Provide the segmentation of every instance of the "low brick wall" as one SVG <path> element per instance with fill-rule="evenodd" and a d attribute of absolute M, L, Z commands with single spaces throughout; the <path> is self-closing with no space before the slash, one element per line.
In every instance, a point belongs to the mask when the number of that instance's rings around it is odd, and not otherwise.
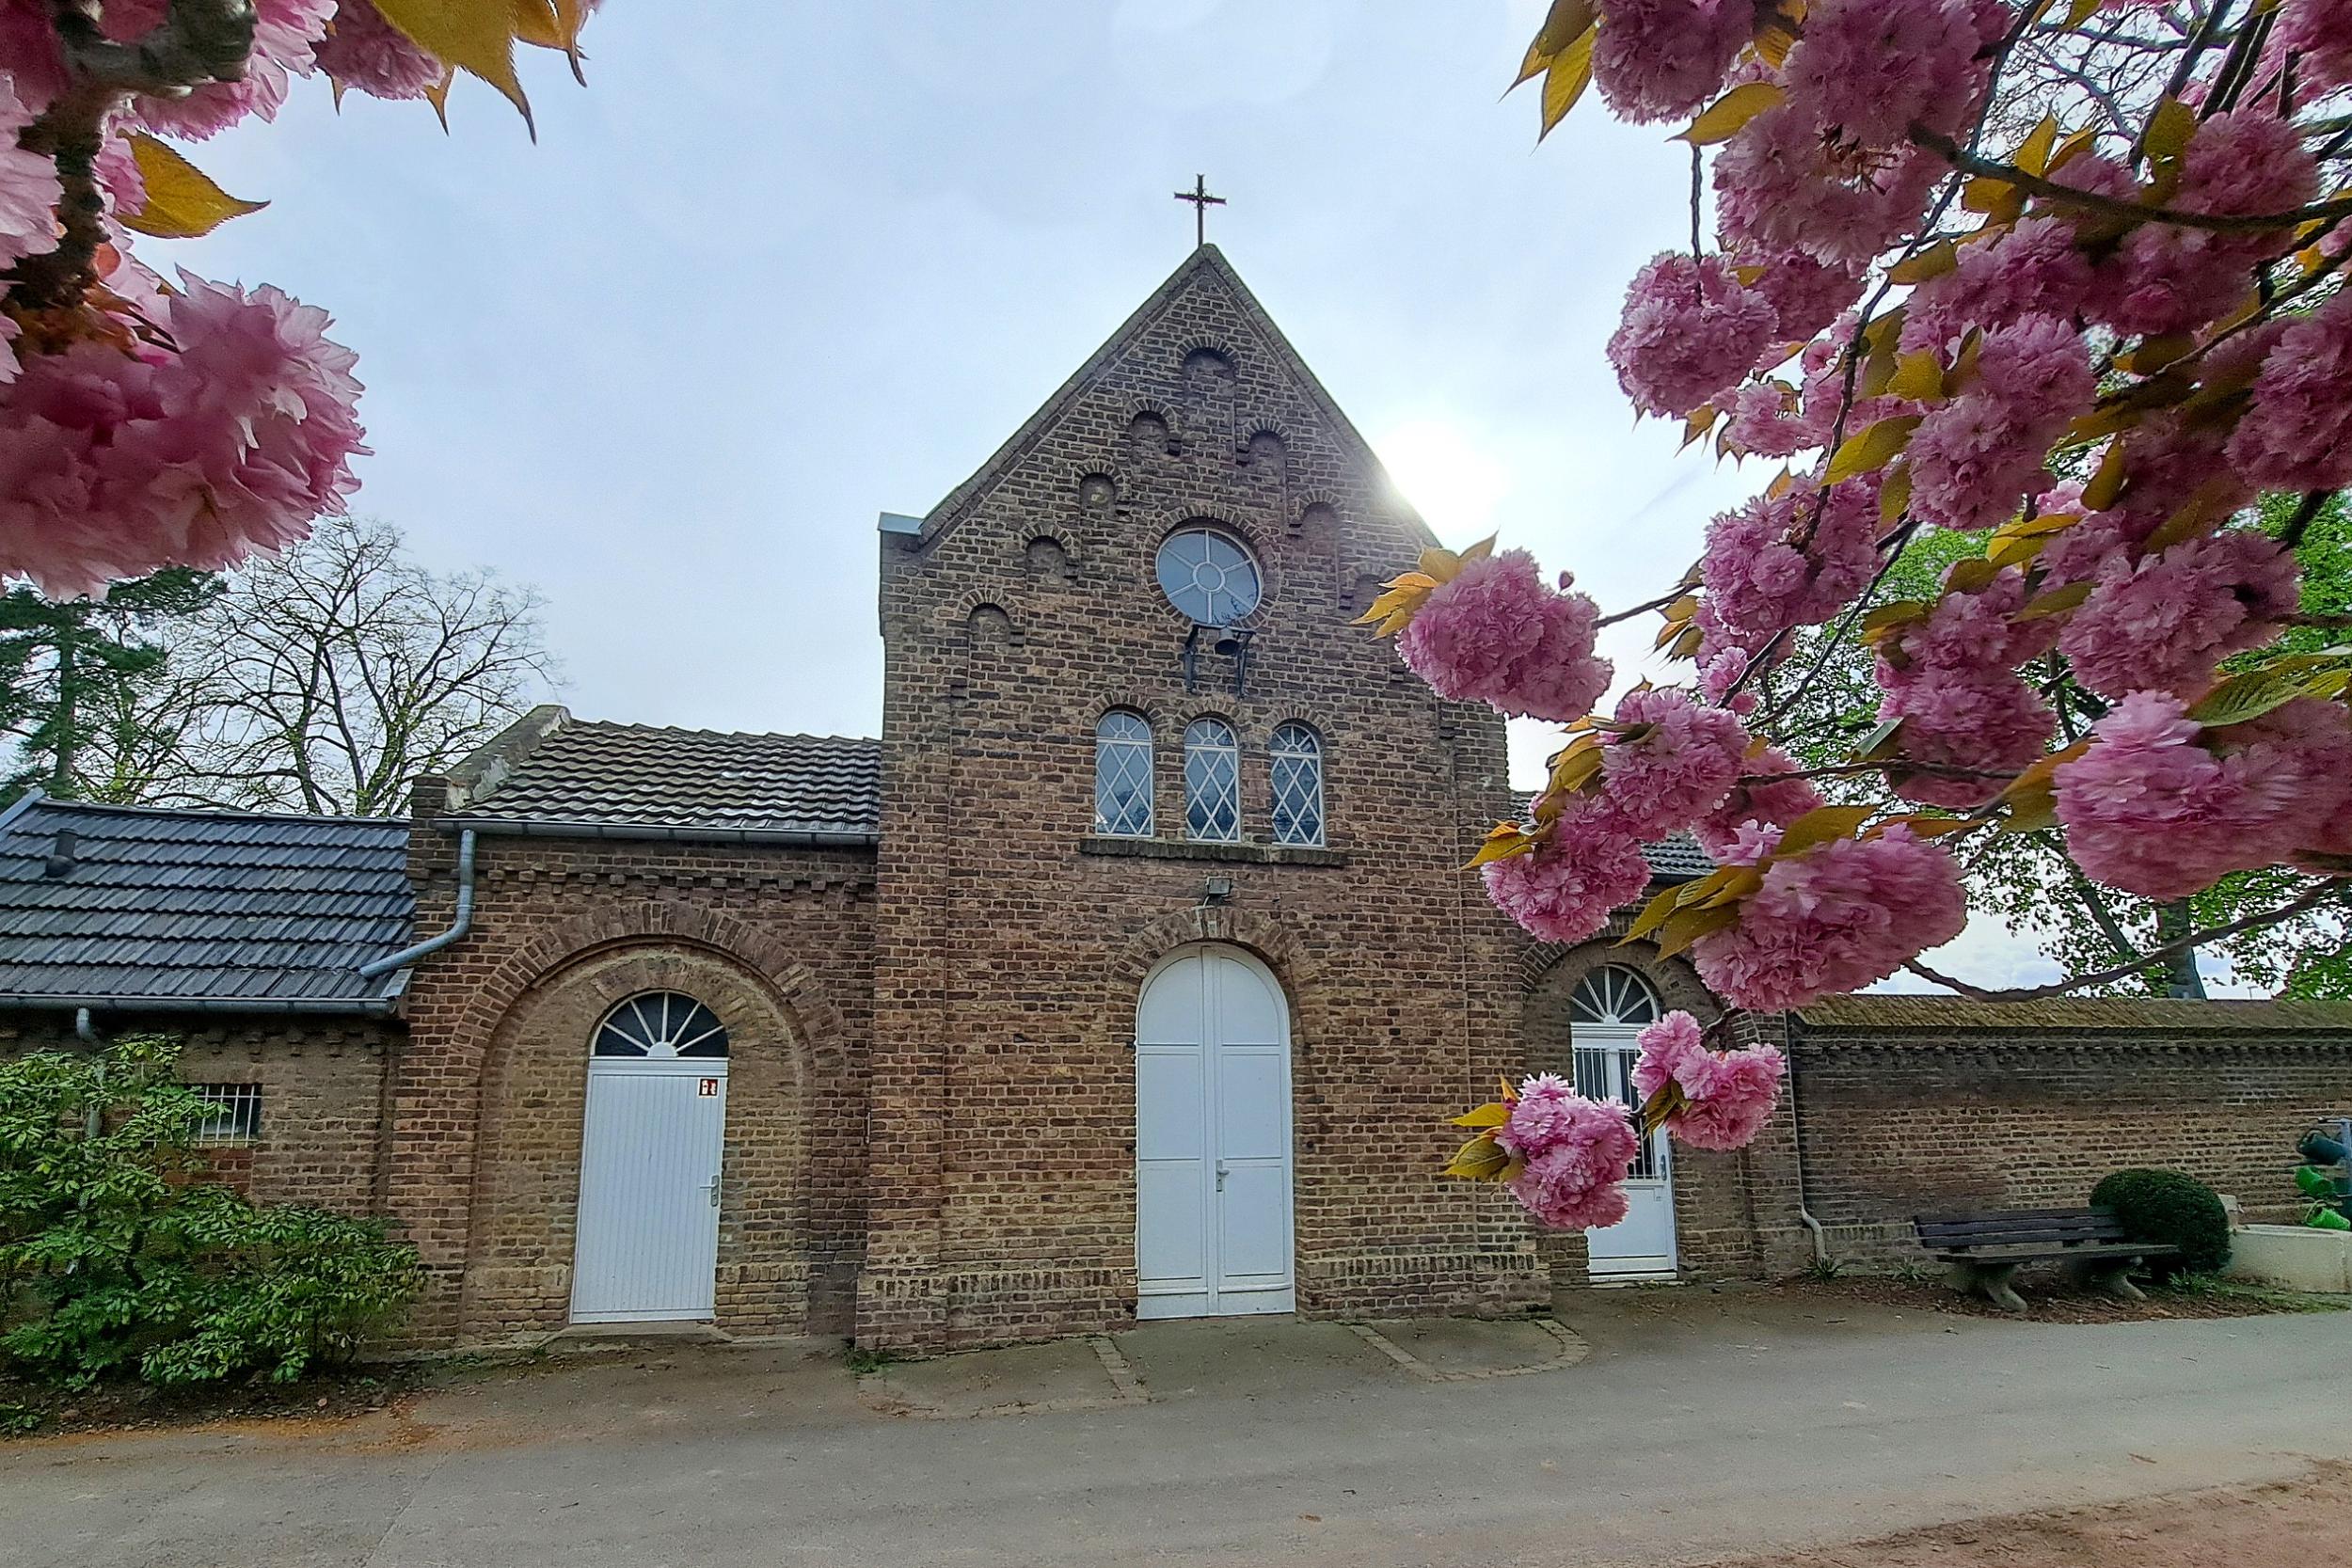
<path fill-rule="evenodd" d="M 2297 1207 L 2290 1181 L 2295 1138 L 2316 1118 L 2352 1113 L 2352 1005 L 2268 1002 L 2074 999 L 1985 1005 L 1928 996 L 1860 996 L 1817 1005 L 1788 1021 L 1808 1206 L 1826 1229 L 1833 1255 L 1861 1263 L 1917 1258 L 1910 1216 L 1941 1210 L 2080 1206 L 2100 1177 L 2132 1164 L 2180 1169 L 2236 1196 L 2249 1220 L 2289 1218 Z"/>

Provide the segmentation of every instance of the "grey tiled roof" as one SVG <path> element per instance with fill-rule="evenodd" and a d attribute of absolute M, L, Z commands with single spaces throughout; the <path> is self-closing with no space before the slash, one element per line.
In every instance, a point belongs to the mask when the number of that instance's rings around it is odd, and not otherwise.
<path fill-rule="evenodd" d="M 501 768 L 495 783 L 455 812 L 463 819 L 759 832 L 795 832 L 871 835 L 880 829 L 880 741 L 869 738 L 711 732 L 564 719 Z"/>
<path fill-rule="evenodd" d="M 1688 880 L 1706 877 L 1716 869 L 1715 863 L 1689 834 L 1678 832 L 1666 839 L 1645 845 L 1644 853 L 1654 877 L 1668 880 Z"/>
<path fill-rule="evenodd" d="M 362 979 L 356 968 L 410 942 L 414 900 L 405 872 L 409 825 L 402 820 L 242 814 L 102 806 L 32 799 L 0 816 L 0 1006 L 115 999 L 135 1006 L 251 1001 L 257 1008 L 358 1006 L 385 1002 L 401 977 Z"/>

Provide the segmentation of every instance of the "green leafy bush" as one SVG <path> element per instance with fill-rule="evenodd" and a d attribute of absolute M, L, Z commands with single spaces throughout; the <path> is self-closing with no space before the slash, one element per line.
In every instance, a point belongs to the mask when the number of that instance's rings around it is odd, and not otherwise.
<path fill-rule="evenodd" d="M 375 1223 L 293 1206 L 258 1207 L 231 1189 L 205 1182 L 196 1139 L 212 1108 L 175 1078 L 178 1043 L 166 1038 L 125 1038 L 94 1054 L 35 1053 L 0 1063 L 0 1352 L 25 1374 L 81 1387 L 106 1377 L 134 1375 L 159 1386 L 195 1384 L 250 1374 L 289 1382 L 318 1365 L 342 1360 L 415 1298 L 422 1280 L 413 1248 L 389 1242 Z"/>
<path fill-rule="evenodd" d="M 2210 1274 L 2220 1270 L 2230 1256 L 2230 1231 L 2226 1212 L 2213 1188 L 2183 1173 L 2154 1169 L 2125 1169 L 2107 1176 L 2095 1186 L 2089 1200 L 2093 1207 L 2112 1211 L 2134 1240 L 2177 1247 L 2178 1257 L 2152 1260 L 2152 1268 L 2162 1277 L 2180 1273 Z"/>

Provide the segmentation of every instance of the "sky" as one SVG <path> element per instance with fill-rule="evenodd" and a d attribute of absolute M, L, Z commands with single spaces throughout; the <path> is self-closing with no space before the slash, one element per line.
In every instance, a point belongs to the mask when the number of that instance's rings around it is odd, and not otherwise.
<path fill-rule="evenodd" d="M 1502 98 L 1542 0 L 612 0 L 590 26 L 584 91 L 554 55 L 525 52 L 538 140 L 487 87 L 460 82 L 445 136 L 429 110 L 300 86 L 275 126 L 247 123 L 191 151 L 234 195 L 272 204 L 199 242 L 141 247 L 216 278 L 275 283 L 336 315 L 336 337 L 358 351 L 372 447 L 356 509 L 395 522 L 428 565 L 489 568 L 544 593 L 564 703 L 580 717 L 724 729 L 875 734 L 882 679 L 874 599 L 878 512 L 925 513 L 991 452 L 1190 250 L 1194 214 L 1170 195 L 1200 173 L 1231 204 L 1211 211 L 1209 231 L 1447 544 L 1500 533 L 1613 608 L 1651 597 L 1695 558 L 1706 520 L 1772 477 L 1677 452 L 1678 427 L 1634 421 L 1602 354 L 1632 271 L 1688 234 L 1688 162 L 1658 130 L 1618 126 L 1592 101 L 1537 149 L 1532 91 Z M 2052 977 L 2030 946 L 1981 923 L 1938 959 L 1986 984 Z M 1538 777 L 1549 739 L 1539 726 L 1514 727 L 1514 771 Z M 1643 672 L 1648 617 L 1610 645 L 1629 681 Z"/>

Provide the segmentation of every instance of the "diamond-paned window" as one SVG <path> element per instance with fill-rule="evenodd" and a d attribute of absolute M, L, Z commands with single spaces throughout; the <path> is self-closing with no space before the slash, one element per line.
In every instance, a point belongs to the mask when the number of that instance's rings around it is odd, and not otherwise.
<path fill-rule="evenodd" d="M 1236 536 L 1216 529 L 1192 525 L 1170 534 L 1161 545 L 1155 560 L 1156 579 L 1172 606 L 1198 625 L 1225 626 L 1248 615 L 1260 602 L 1261 585 L 1258 568 L 1247 546 Z"/>
<path fill-rule="evenodd" d="M 1240 839 L 1239 752 L 1233 730 L 1220 719 L 1205 718 L 1193 721 L 1184 733 L 1185 820 L 1187 835 L 1196 841 L 1232 842 Z"/>
<path fill-rule="evenodd" d="M 649 992 L 623 1002 L 608 1014 L 594 1037 L 592 1051 L 595 1055 L 648 1058 L 723 1058 L 729 1054 L 728 1034 L 723 1024 L 707 1006 L 680 992 Z"/>
<path fill-rule="evenodd" d="M 1304 723 L 1287 722 L 1274 729 L 1269 747 L 1272 837 L 1278 845 L 1320 846 L 1325 842 L 1322 752 L 1317 734 Z"/>
<path fill-rule="evenodd" d="M 1095 775 L 1095 833 L 1105 835 L 1149 837 L 1153 833 L 1152 735 L 1148 721 L 1140 715 L 1123 709 L 1104 713 L 1096 729 Z"/>

